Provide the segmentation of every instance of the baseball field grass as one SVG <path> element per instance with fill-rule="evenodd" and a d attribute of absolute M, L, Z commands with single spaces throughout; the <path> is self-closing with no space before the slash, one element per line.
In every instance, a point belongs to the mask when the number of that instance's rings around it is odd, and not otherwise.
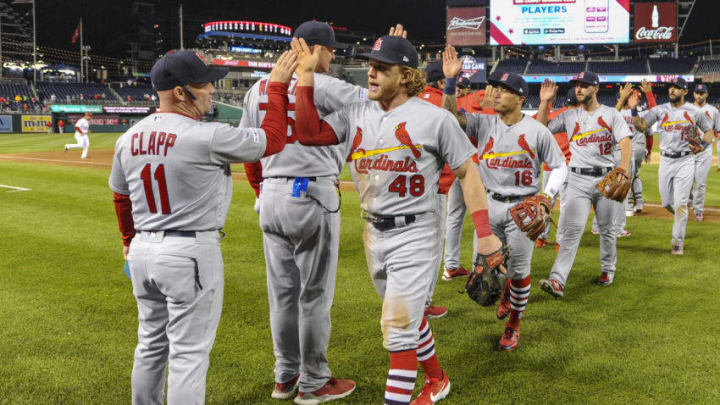
<path fill-rule="evenodd" d="M 496 320 L 494 308 L 481 308 L 460 293 L 464 280 L 438 281 L 434 302 L 448 307 L 448 316 L 431 321 L 438 355 L 452 382 L 451 395 L 441 404 L 552 404 L 635 404 L 720 403 L 720 318 L 717 314 L 720 268 L 717 262 L 720 228 L 717 222 L 689 222 L 684 257 L 670 256 L 670 214 L 628 217 L 629 237 L 618 240 L 618 270 L 613 285 L 601 288 L 591 283 L 599 273 L 598 237 L 585 232 L 563 299 L 554 299 L 539 290 L 539 279 L 547 277 L 556 254 L 552 245 L 535 251 L 533 262 L 533 289 L 522 325 L 519 349 L 508 354 L 494 350 L 505 323 Z M 125 404 L 130 402 L 130 378 L 137 325 L 137 312 L 129 281 L 122 271 L 121 243 L 107 181 L 108 165 L 61 165 L 47 160 L 31 162 L 1 157 L 5 154 L 59 151 L 73 136 L 61 135 L 0 135 L 0 399 L 0 404 Z M 225 266 L 225 301 L 207 381 L 207 404 L 288 404 L 270 399 L 274 363 L 269 325 L 262 240 L 253 206 L 254 196 L 246 182 L 237 181 L 222 244 Z M 362 223 L 357 193 L 345 192 L 342 197 L 342 230 L 329 357 L 334 376 L 355 379 L 358 390 L 340 404 L 381 404 L 389 359 L 382 345 L 379 321 L 382 304 L 369 280 L 361 238 Z M 656 164 L 643 167 L 646 202 L 659 203 Z M 118 134 L 92 134 L 89 164 L 100 150 L 111 149 Z M 708 207 L 720 208 L 720 175 L 713 166 L 708 183 Z M 470 265 L 472 224 L 467 219 L 462 240 L 463 264 Z M 59 155 L 69 161 L 79 161 L 79 151 Z M 420 372 L 415 393 L 420 391 L 423 376 Z"/>

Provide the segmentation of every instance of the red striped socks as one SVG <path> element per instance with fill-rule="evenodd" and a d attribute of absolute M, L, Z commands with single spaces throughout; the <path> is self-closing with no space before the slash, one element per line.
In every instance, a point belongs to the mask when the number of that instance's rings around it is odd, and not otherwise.
<path fill-rule="evenodd" d="M 390 352 L 390 369 L 387 376 L 385 394 L 385 405 L 408 405 L 410 402 L 417 374 L 417 359 L 416 350 L 405 350 L 407 351 Z"/>
<path fill-rule="evenodd" d="M 423 317 L 420 328 L 420 337 L 418 342 L 417 355 L 417 359 L 421 364 L 425 372 L 426 376 L 439 379 L 443 379 L 443 371 L 439 363 L 435 352 L 433 335 L 426 317 Z"/>

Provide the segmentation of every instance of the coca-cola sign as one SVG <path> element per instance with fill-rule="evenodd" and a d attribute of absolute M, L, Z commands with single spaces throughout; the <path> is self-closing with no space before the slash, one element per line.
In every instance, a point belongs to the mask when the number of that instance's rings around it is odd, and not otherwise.
<path fill-rule="evenodd" d="M 675 42 L 677 39 L 677 2 L 648 2 L 646 3 L 635 3 L 634 10 L 634 42 Z"/>
<path fill-rule="evenodd" d="M 486 9 L 483 7 L 447 7 L 447 43 L 456 46 L 473 46 L 486 44 Z"/>

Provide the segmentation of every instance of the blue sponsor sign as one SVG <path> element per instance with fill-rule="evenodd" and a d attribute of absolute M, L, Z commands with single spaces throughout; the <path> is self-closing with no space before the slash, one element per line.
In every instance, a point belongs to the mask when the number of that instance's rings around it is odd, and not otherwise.
<path fill-rule="evenodd" d="M 0 115 L 0 133 L 7 133 L 12 132 L 12 116 L 10 115 Z"/>

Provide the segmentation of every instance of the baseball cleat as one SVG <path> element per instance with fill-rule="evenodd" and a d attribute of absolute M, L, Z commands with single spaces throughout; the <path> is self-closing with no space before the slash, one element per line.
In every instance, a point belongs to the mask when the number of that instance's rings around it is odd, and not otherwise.
<path fill-rule="evenodd" d="M 703 222 L 704 218 L 703 212 L 699 211 L 698 211 L 694 213 L 695 219 L 695 220 L 699 222 Z"/>
<path fill-rule="evenodd" d="M 630 217 L 634 216 L 634 211 L 631 209 L 627 210 L 625 212 L 626 217 Z"/>
<path fill-rule="evenodd" d="M 600 277 L 595 280 L 595 284 L 602 286 L 607 286 L 613 283 L 613 279 L 608 272 L 602 272 L 600 276 Z"/>
<path fill-rule="evenodd" d="M 518 328 L 514 328 L 510 326 L 506 326 L 505 330 L 503 335 L 498 342 L 498 350 L 503 351 L 512 351 L 517 348 L 519 340 L 520 333 Z"/>
<path fill-rule="evenodd" d="M 623 231 L 617 234 L 617 236 L 618 238 L 627 237 L 631 235 L 631 232 L 628 230 L 623 230 Z"/>
<path fill-rule="evenodd" d="M 546 280 L 545 278 L 540 281 L 540 286 L 542 290 L 556 297 L 563 297 L 564 293 L 564 288 L 557 280 L 553 279 Z"/>
<path fill-rule="evenodd" d="M 594 235 L 598 235 L 599 233 L 599 231 L 593 228 L 592 230 L 591 228 L 591 233 Z"/>
<path fill-rule="evenodd" d="M 684 253 L 684 251 L 682 243 L 677 242 L 673 241 L 671 250 L 671 254 L 674 255 L 683 255 Z"/>
<path fill-rule="evenodd" d="M 347 397 L 353 392 L 356 387 L 356 383 L 352 380 L 348 379 L 341 379 L 332 378 L 322 387 L 314 392 L 308 393 L 300 392 L 293 402 L 299 405 L 313 405 Z"/>
<path fill-rule="evenodd" d="M 296 395 L 298 386 L 299 375 L 289 381 L 285 383 L 275 383 L 273 393 L 272 391 L 271 397 L 275 399 L 288 399 Z"/>
<path fill-rule="evenodd" d="M 67 152 L 68 151 L 68 147 L 66 145 L 64 148 L 64 152 Z"/>
<path fill-rule="evenodd" d="M 643 209 L 643 204 L 642 202 L 635 204 L 634 212 L 637 213 L 641 213 Z"/>
<path fill-rule="evenodd" d="M 451 385 L 447 375 L 443 372 L 443 378 L 441 379 L 430 378 L 426 376 L 425 385 L 420 395 L 411 402 L 410 405 L 431 405 L 441 400 L 446 398 L 450 391 Z"/>
<path fill-rule="evenodd" d="M 446 268 L 443 273 L 442 278 L 443 280 L 448 281 L 449 281 L 455 278 L 464 277 L 466 277 L 471 273 L 461 265 L 458 268 L 454 269 L 450 269 Z"/>
<path fill-rule="evenodd" d="M 536 241 L 535 247 L 537 248 L 541 248 L 547 246 L 548 244 L 547 240 L 543 238 L 538 238 Z"/>
<path fill-rule="evenodd" d="M 498 320 L 502 320 L 506 318 L 510 314 L 511 310 L 510 293 L 509 284 L 502 292 L 498 302 L 498 306 L 496 314 Z"/>
<path fill-rule="evenodd" d="M 429 305 L 425 308 L 424 315 L 425 317 L 429 319 L 440 318 L 446 315 L 447 315 L 448 311 L 446 307 L 440 306 Z"/>

